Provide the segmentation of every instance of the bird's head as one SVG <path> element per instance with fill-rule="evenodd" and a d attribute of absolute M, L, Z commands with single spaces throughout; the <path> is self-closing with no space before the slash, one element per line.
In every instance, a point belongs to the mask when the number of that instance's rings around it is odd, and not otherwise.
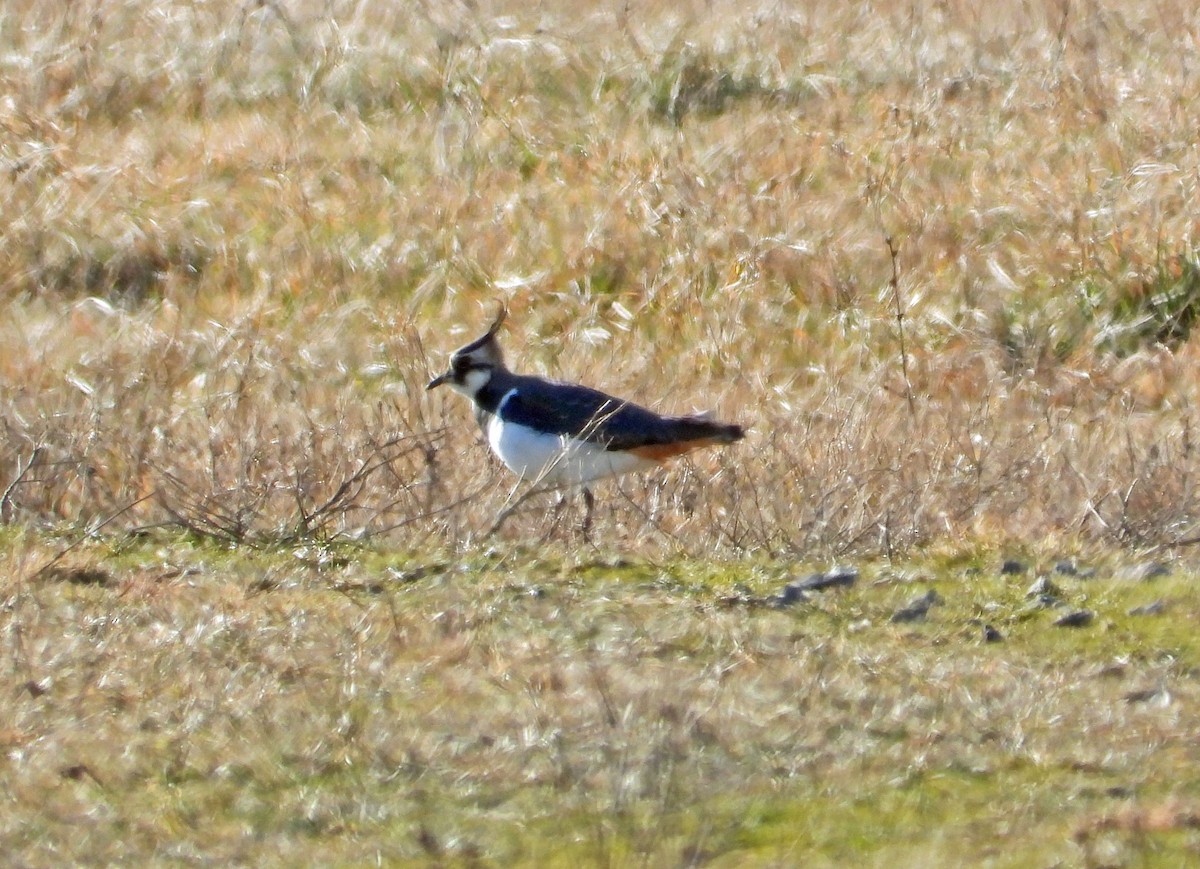
<path fill-rule="evenodd" d="M 447 384 L 457 391 L 472 397 L 487 384 L 495 370 L 504 368 L 503 355 L 496 336 L 507 315 L 507 309 L 501 304 L 498 314 L 485 335 L 453 351 L 448 370 L 434 378 L 428 383 L 426 389 L 431 390 L 443 384 Z"/>

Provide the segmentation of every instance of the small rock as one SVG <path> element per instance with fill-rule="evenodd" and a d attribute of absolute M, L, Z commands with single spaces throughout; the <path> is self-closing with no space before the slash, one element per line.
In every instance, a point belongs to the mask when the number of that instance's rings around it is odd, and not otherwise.
<path fill-rule="evenodd" d="M 916 607 L 904 607 L 894 612 L 890 618 L 890 622 L 895 624 L 916 622 L 924 620 L 926 618 L 929 608 L 928 606 L 918 606 Z"/>
<path fill-rule="evenodd" d="M 987 643 L 995 643 L 1003 640 L 1003 635 L 990 624 L 983 624 L 983 640 Z"/>
<path fill-rule="evenodd" d="M 52 682 L 48 677 L 40 680 L 27 680 L 22 687 L 29 692 L 30 695 L 35 698 L 45 695 L 50 689 Z"/>
<path fill-rule="evenodd" d="M 1171 571 L 1169 566 L 1160 562 L 1153 562 L 1145 565 L 1143 573 L 1145 579 L 1153 579 L 1162 576 L 1170 575 Z"/>
<path fill-rule="evenodd" d="M 109 572 L 101 568 L 89 567 L 50 567 L 42 570 L 39 574 L 52 581 L 64 582 L 75 585 L 85 585 L 108 586 L 114 583 L 115 577 Z"/>
<path fill-rule="evenodd" d="M 792 581 L 786 586 L 784 594 L 793 589 L 800 592 L 813 591 L 818 591 L 836 587 L 848 587 L 853 585 L 859 577 L 859 572 L 856 568 L 848 566 L 838 566 L 825 573 L 813 573 L 802 579 Z"/>
<path fill-rule="evenodd" d="M 1057 608 L 1064 605 L 1064 601 L 1056 595 L 1050 594 L 1039 594 L 1031 601 L 1030 608 L 1035 609 L 1042 609 Z"/>
<path fill-rule="evenodd" d="M 753 596 L 740 592 L 730 593 L 717 598 L 717 604 L 724 607 L 730 607 L 753 606 L 759 603 Z M 780 599 L 777 597 L 767 598 L 766 602 L 770 605 L 775 606 Z"/>
<path fill-rule="evenodd" d="M 1026 597 L 1030 598 L 1042 596 L 1056 596 L 1060 594 L 1059 588 L 1047 577 L 1043 576 L 1036 580 L 1026 591 Z"/>
<path fill-rule="evenodd" d="M 1153 703 L 1154 705 L 1164 707 L 1170 705 L 1171 699 L 1171 695 L 1164 689 L 1160 687 L 1156 687 L 1131 691 L 1125 694 L 1123 698 L 1127 703 Z"/>
<path fill-rule="evenodd" d="M 1097 572 L 1095 567 L 1081 567 L 1073 560 L 1067 559 L 1063 559 L 1056 562 L 1054 572 L 1062 576 L 1068 576 L 1080 579 L 1090 579 L 1095 577 Z"/>
<path fill-rule="evenodd" d="M 766 599 L 767 604 L 772 607 L 778 609 L 784 609 L 807 600 L 808 596 L 805 592 L 795 584 L 789 583 L 780 594 L 771 596 Z"/>
<path fill-rule="evenodd" d="M 1161 599 L 1149 603 L 1133 607 L 1127 612 L 1131 616 L 1156 615 L 1162 614 L 1166 609 L 1166 602 Z"/>
<path fill-rule="evenodd" d="M 1000 572 L 1003 575 L 1014 575 L 1024 573 L 1026 568 L 1023 563 L 1015 559 L 1006 559 L 1001 563 Z"/>
<path fill-rule="evenodd" d="M 1117 573 L 1118 578 L 1135 582 L 1147 581 L 1170 574 L 1171 570 L 1167 565 L 1161 562 L 1154 561 L 1128 567 Z"/>
<path fill-rule="evenodd" d="M 1095 615 L 1093 611 L 1084 609 L 1085 610 L 1075 610 L 1060 617 L 1054 621 L 1054 625 L 1060 627 L 1083 627 L 1091 624 L 1094 619 Z"/>
<path fill-rule="evenodd" d="M 839 565 L 826 572 L 825 577 L 826 582 L 831 585 L 842 586 L 851 586 L 857 581 L 860 575 L 858 568 L 851 565 Z"/>
<path fill-rule="evenodd" d="M 910 600 L 908 604 L 893 613 L 890 619 L 891 623 L 906 623 L 924 620 L 930 608 L 935 604 L 941 603 L 942 599 L 935 590 L 931 590 L 926 593 Z"/>

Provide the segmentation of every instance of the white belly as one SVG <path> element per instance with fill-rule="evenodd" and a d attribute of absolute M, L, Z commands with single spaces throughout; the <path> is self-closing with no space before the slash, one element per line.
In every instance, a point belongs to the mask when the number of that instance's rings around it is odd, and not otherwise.
<path fill-rule="evenodd" d="M 624 452 L 610 451 L 587 443 L 569 442 L 560 436 L 538 433 L 521 426 L 505 424 L 497 415 L 489 419 L 487 435 L 490 447 L 509 469 L 523 478 L 555 485 L 575 485 L 606 477 L 656 466 L 655 461 Z"/>

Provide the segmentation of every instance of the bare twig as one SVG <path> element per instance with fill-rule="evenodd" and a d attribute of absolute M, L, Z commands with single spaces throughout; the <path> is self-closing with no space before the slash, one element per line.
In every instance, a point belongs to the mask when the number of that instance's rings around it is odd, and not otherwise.
<path fill-rule="evenodd" d="M 42 453 L 42 447 L 35 448 L 28 461 L 22 466 L 19 456 L 17 464 L 18 471 L 15 477 L 0 497 L 0 522 L 7 524 L 12 520 L 13 507 L 12 497 L 17 486 L 23 483 L 26 475 L 37 463 Z"/>
<path fill-rule="evenodd" d="M 87 529 L 81 537 L 58 552 L 45 564 L 32 573 L 30 578 L 36 578 L 43 575 L 57 564 L 68 554 L 76 548 L 84 541 L 92 537 L 103 528 L 141 503 L 155 496 L 157 492 L 152 492 L 138 498 L 93 526 Z"/>
<path fill-rule="evenodd" d="M 916 416 L 916 407 L 910 377 L 904 325 L 905 311 L 899 288 L 899 250 L 892 236 L 888 234 L 885 238 L 891 261 L 891 277 L 889 282 L 894 300 L 903 377 L 905 384 L 906 398 L 911 416 Z"/>

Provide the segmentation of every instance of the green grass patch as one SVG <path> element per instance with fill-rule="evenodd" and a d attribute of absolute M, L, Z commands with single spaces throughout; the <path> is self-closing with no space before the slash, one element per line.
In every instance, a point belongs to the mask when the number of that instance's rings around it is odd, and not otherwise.
<path fill-rule="evenodd" d="M 9 539 L 9 706 L 0 724 L 18 807 L 0 833 L 9 854 L 123 861 L 165 852 L 253 862 L 469 861 L 509 865 L 673 863 L 845 865 L 1025 865 L 1117 853 L 1124 859 L 1169 860 L 1194 846 L 1194 718 L 1183 713 L 1200 697 L 1192 624 L 1200 601 L 1188 570 L 1144 582 L 1123 578 L 1129 559 L 1104 555 L 1090 578 L 1050 574 L 1062 599 L 1097 613 L 1087 627 L 1054 627 L 1055 607 L 1030 608 L 1025 590 L 1039 571 L 1004 576 L 990 551 L 941 552 L 921 562 L 861 562 L 858 582 L 782 607 L 775 598 L 798 566 L 771 560 L 737 563 L 530 554 L 502 548 L 459 555 L 341 546 L 331 558 L 310 546 L 270 551 L 167 536 L 83 541 L 58 558 L 54 572 L 37 573 L 65 544 L 26 532 Z M 930 589 L 939 595 L 923 620 L 896 624 L 891 614 Z M 1129 615 L 1150 597 L 1168 602 L 1159 615 Z M 70 817 L 87 816 L 86 851 Z M 983 620 L 1002 631 L 1000 642 L 984 642 Z"/>

